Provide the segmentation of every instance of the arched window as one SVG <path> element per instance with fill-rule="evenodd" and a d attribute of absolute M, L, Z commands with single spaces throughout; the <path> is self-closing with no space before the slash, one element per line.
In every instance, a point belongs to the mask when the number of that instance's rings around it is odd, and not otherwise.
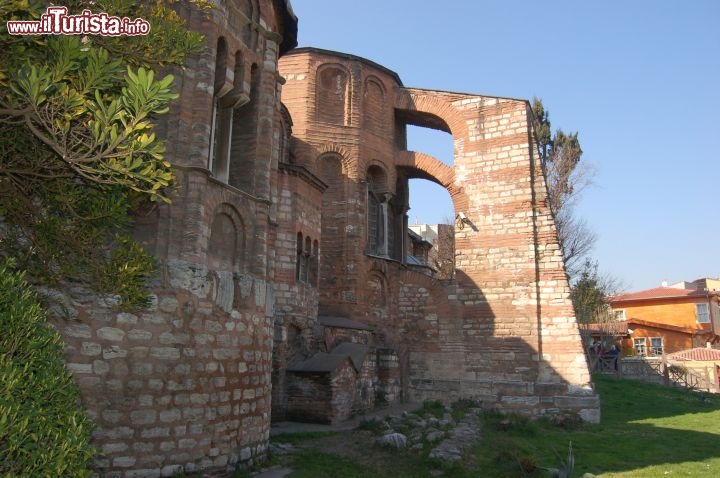
<path fill-rule="evenodd" d="M 308 237 L 304 237 L 300 231 L 297 235 L 297 252 L 296 275 L 296 281 L 303 283 L 308 283 L 309 279 L 310 260 L 311 252 L 311 239 Z"/>
<path fill-rule="evenodd" d="M 251 82 L 249 99 L 238 108 L 233 119 L 231 156 L 232 160 L 229 175 L 229 184 L 237 188 L 250 193 L 254 193 L 255 183 L 255 164 L 257 144 L 259 92 L 260 80 L 260 71 L 257 64 L 252 64 L 250 71 Z"/>
<path fill-rule="evenodd" d="M 217 42 L 214 85 L 213 110 L 211 131 L 210 158 L 209 168 L 215 178 L 227 184 L 231 141 L 233 109 L 222 105 L 221 99 L 231 90 L 226 83 L 227 71 L 227 45 L 224 37 L 219 37 Z"/>
<path fill-rule="evenodd" d="M 346 117 L 346 105 L 348 101 L 349 86 L 348 75 L 344 69 L 334 66 L 325 66 L 318 71 L 316 82 L 316 96 L 317 114 L 318 120 L 329 123 L 342 125 L 347 124 Z"/>
<path fill-rule="evenodd" d="M 317 288 L 319 276 L 319 242 L 315 240 L 312 245 L 312 250 L 310 255 L 309 276 L 309 284 Z"/>
<path fill-rule="evenodd" d="M 388 190 L 387 185 L 387 179 L 384 171 L 379 166 L 372 166 L 368 169 L 367 176 L 367 252 L 374 255 L 383 256 L 389 256 L 389 243 L 388 228 L 391 226 L 388 220 L 389 216 L 389 202 L 392 196 Z"/>
<path fill-rule="evenodd" d="M 309 236 L 305 236 L 300 232 L 297 233 L 297 243 L 296 250 L 297 254 L 296 269 L 296 282 L 305 283 L 313 286 L 317 286 L 317 279 L 318 269 L 317 265 L 318 241 L 313 241 Z"/>

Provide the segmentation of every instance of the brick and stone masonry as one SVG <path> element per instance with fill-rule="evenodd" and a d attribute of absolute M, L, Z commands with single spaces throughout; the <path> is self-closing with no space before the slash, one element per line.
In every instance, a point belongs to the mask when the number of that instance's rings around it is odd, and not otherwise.
<path fill-rule="evenodd" d="M 293 119 L 293 134 L 296 144 L 295 161 L 329 182 L 337 180 L 327 174 L 327 163 L 337 164 L 334 170 L 338 179 L 323 204 L 323 247 L 333 261 L 321 267 L 319 313 L 339 315 L 376 326 L 383 334 L 384 345 L 398 351 L 404 398 L 421 399 L 475 398 L 491 406 L 537 414 L 575 411 L 588 421 L 599 421 L 599 404 L 591 383 L 569 297 L 568 283 L 534 141 L 528 101 L 404 87 L 396 74 L 361 57 L 304 47 L 291 52 L 280 60 L 280 71 L 284 78 L 283 100 Z M 426 178 L 444 186 L 451 195 L 457 216 L 462 212 L 466 221 L 457 220 L 455 233 L 455 271 L 453 281 L 436 281 L 403 267 L 404 251 L 396 251 L 408 217 L 407 179 Z M 409 124 L 443 130 L 454 136 L 455 162 L 451 167 L 428 155 L 405 149 L 405 128 Z M 337 190 L 345 192 L 342 203 L 333 200 Z M 326 228 L 325 217 L 332 217 L 332 230 Z M 383 233 L 377 233 L 377 222 L 385 224 Z M 373 218 L 379 204 L 383 217 Z"/>
<path fill-rule="evenodd" d="M 172 204 L 158 206 L 138 216 L 134 235 L 158 260 L 159 272 L 151 284 L 151 305 L 144 310 L 122 311 L 115 296 L 99 296 L 77 287 L 45 291 L 65 318 L 56 322 L 67 344 L 67 361 L 81 390 L 83 403 L 96 424 L 93 440 L 102 453 L 94 462 L 99 477 L 155 477 L 198 471 L 218 474 L 266 456 L 271 420 L 289 417 L 335 421 L 374 404 L 406 400 L 473 398 L 488 406 L 534 415 L 571 412 L 593 423 L 599 420 L 599 399 L 593 391 L 569 297 L 568 283 L 535 147 L 528 103 L 523 100 L 408 88 L 394 72 L 362 58 L 335 52 L 295 47 L 297 21 L 287 0 L 237 0 L 218 3 L 208 17 L 181 3 L 178 12 L 206 37 L 206 49 L 175 74 L 180 97 L 157 128 L 167 142 L 167 156 L 176 170 L 178 186 Z M 454 226 L 455 267 L 441 279 L 405 266 L 409 178 L 433 180 L 448 190 L 460 219 Z M 427 126 L 453 135 L 455 164 L 449 166 L 426 154 L 406 150 L 405 125 Z M 310 363 L 327 372 L 307 371 Z"/>

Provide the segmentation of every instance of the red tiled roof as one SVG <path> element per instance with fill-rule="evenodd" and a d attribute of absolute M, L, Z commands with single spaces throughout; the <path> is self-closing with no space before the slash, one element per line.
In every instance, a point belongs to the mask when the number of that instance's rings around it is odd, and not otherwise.
<path fill-rule="evenodd" d="M 671 360 L 703 361 L 720 361 L 720 350 L 707 348 L 695 348 L 673 353 L 667 355 L 667 358 Z"/>
<path fill-rule="evenodd" d="M 626 321 L 619 321 L 614 323 L 609 324 L 589 323 L 584 323 L 578 324 L 581 330 L 587 330 L 594 333 L 598 333 L 618 335 L 626 335 L 628 326 Z"/>
<path fill-rule="evenodd" d="M 617 335 L 619 336 L 628 334 L 628 329 L 636 325 L 661 329 L 694 335 L 713 334 L 712 330 L 657 322 L 634 318 L 629 318 L 624 321 L 620 321 L 610 324 L 600 324 L 596 323 L 582 324 L 578 324 L 581 330 L 586 330 L 595 333 L 601 333 Z"/>
<path fill-rule="evenodd" d="M 630 318 L 625 322 L 630 325 L 634 324 L 642 326 L 658 328 L 695 335 L 709 334 L 713 331 L 700 328 L 696 328 L 685 326 L 655 322 L 636 318 Z"/>
<path fill-rule="evenodd" d="M 714 291 L 710 292 L 702 290 L 686 289 L 681 289 L 669 287 L 658 287 L 654 288 L 632 293 L 619 294 L 611 298 L 611 303 L 629 301 L 668 298 L 703 298 L 709 295 L 718 295 L 718 293 Z"/>

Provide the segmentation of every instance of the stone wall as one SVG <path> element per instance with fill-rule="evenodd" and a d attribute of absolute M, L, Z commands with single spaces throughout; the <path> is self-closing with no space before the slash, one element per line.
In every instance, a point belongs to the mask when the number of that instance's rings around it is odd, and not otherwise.
<path fill-rule="evenodd" d="M 149 308 L 133 312 L 118 311 L 116 297 L 95 295 L 79 288 L 71 289 L 69 294 L 55 291 L 51 294 L 71 319 L 55 322 L 65 340 L 67 362 L 80 388 L 84 404 L 95 423 L 94 442 L 104 454 L 95 460 L 95 468 L 104 476 L 169 476 L 174 472 L 226 468 L 265 454 L 269 434 L 271 330 L 265 314 L 268 286 L 265 281 L 246 275 L 237 276 L 233 282 L 235 307 L 227 314 L 223 309 L 225 299 L 220 289 L 221 277 L 205 268 L 175 263 L 164 268 L 173 287 L 157 288 Z"/>

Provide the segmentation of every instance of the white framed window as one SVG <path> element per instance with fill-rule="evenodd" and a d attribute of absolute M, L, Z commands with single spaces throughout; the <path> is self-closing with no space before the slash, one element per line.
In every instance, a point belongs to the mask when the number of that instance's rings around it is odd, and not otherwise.
<path fill-rule="evenodd" d="M 661 356 L 663 353 L 663 337 L 650 337 L 650 356 Z"/>
<path fill-rule="evenodd" d="M 698 323 L 710 323 L 709 308 L 707 303 L 700 303 L 696 305 L 696 317 Z"/>
<path fill-rule="evenodd" d="M 646 346 L 646 340 L 643 336 L 642 338 L 634 338 L 633 340 L 633 344 L 636 355 L 643 356 L 647 355 Z"/>
<path fill-rule="evenodd" d="M 617 310 L 613 310 L 613 315 L 616 321 L 625 321 L 626 319 L 626 313 L 625 309 L 615 309 Z"/>

